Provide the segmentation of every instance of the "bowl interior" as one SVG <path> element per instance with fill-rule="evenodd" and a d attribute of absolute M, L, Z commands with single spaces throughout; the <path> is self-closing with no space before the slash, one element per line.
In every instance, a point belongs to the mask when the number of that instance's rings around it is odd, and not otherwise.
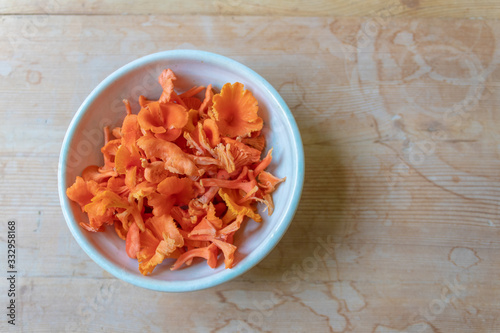
<path fill-rule="evenodd" d="M 303 179 L 303 156 L 301 140 L 294 120 L 286 105 L 273 88 L 257 74 L 239 63 L 218 55 L 197 51 L 167 51 L 142 58 L 123 67 L 104 80 L 89 96 L 81 106 L 70 125 L 62 148 L 59 170 L 59 192 L 64 214 L 71 232 L 88 255 L 102 267 L 117 277 L 139 286 L 162 291 L 181 291 L 203 289 L 226 281 L 244 272 L 256 264 L 270 252 L 285 232 L 294 214 L 300 195 Z M 124 98 L 130 100 L 134 114 L 139 111 L 138 98 L 140 94 L 152 99 L 160 96 L 161 88 L 157 82 L 158 75 L 166 68 L 171 68 L 178 78 L 175 83 L 177 92 L 182 92 L 196 85 L 212 85 L 217 91 L 226 83 L 241 82 L 251 91 L 259 102 L 260 114 L 264 121 L 263 132 L 267 140 L 266 151 L 273 147 L 273 161 L 267 170 L 277 176 L 287 178 L 273 195 L 275 210 L 272 216 L 268 216 L 264 205 L 257 206 L 263 218 L 262 224 L 248 219 L 234 237 L 237 248 L 234 268 L 225 270 L 221 255 L 217 269 L 210 269 L 205 261 L 194 262 L 191 266 L 175 271 L 168 270 L 174 260 L 168 259 L 146 278 L 139 273 L 137 261 L 129 258 L 125 252 L 125 242 L 116 235 L 112 227 L 101 233 L 90 233 L 78 226 L 78 221 L 88 221 L 86 214 L 82 213 L 78 205 L 66 198 L 65 191 L 88 165 L 102 165 L 103 126 L 119 126 L 125 115 L 125 109 L 122 102 Z"/>

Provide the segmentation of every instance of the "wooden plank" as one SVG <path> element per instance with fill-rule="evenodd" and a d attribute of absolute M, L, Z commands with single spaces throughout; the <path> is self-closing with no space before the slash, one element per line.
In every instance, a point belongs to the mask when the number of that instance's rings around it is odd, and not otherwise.
<path fill-rule="evenodd" d="M 366 25 L 369 20 L 356 18 L 241 16 L 234 17 L 194 16 L 5 15 L 1 18 L 0 43 L 0 115 L 0 243 L 5 244 L 5 220 L 13 218 L 18 221 L 19 259 L 19 320 L 25 332 L 92 331 L 122 332 L 166 330 L 179 331 L 284 331 L 293 326 L 297 331 L 368 332 L 446 332 L 495 331 L 498 327 L 500 287 L 495 277 L 500 273 L 499 250 L 500 169 L 499 146 L 499 22 L 491 21 L 415 19 L 376 19 L 373 35 Z M 194 293 L 167 295 L 137 288 L 115 279 L 90 260 L 73 240 L 60 211 L 56 188 L 56 172 L 60 145 L 66 129 L 79 104 L 102 79 L 122 65 L 145 54 L 175 48 L 196 48 L 225 54 L 255 69 L 275 86 L 290 107 L 300 127 L 306 155 L 306 180 L 302 199 L 293 224 L 276 249 L 260 265 L 224 286 Z M 322 260 L 314 260 L 315 250 L 326 254 Z M 0 302 L 6 304 L 6 294 L 1 293 Z M 5 321 L 0 321 L 0 331 L 5 331 Z M 331 242 L 327 253 L 323 245 Z"/>
<path fill-rule="evenodd" d="M 328 17 L 332 16 L 349 17 L 395 17 L 393 16 L 432 18 L 490 18 L 495 19 L 500 16 L 500 8 L 495 0 L 459 0 L 451 2 L 446 0 L 389 0 L 363 1 L 357 0 L 351 1 L 335 0 L 331 1 L 317 0 L 306 1 L 302 0 L 287 1 L 283 0 L 276 1 L 256 0 L 247 1 L 237 0 L 216 0 L 208 1 L 198 0 L 182 2 L 172 0 L 160 2 L 152 0 L 137 2 L 126 2 L 114 0 L 95 1 L 91 2 L 80 0 L 75 1 L 59 0 L 22 0 L 18 1 L 0 0 L 0 14 L 75 14 L 94 15 L 98 14 L 111 15 L 190 15 L 265 16 L 295 16 Z"/>

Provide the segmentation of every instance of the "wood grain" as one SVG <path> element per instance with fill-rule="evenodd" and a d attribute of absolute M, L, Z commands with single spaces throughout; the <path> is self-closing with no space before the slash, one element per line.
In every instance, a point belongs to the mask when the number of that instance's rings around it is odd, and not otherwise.
<path fill-rule="evenodd" d="M 456 0 L 452 2 L 445 0 L 395 0 L 355 1 L 333 0 L 328 1 L 320 0 L 280 0 L 276 1 L 256 0 L 245 1 L 239 0 L 212 0 L 174 1 L 170 0 L 162 1 L 149 0 L 137 2 L 128 2 L 113 0 L 74 1 L 60 0 L 22 0 L 16 1 L 0 0 L 0 14 L 31 14 L 84 15 L 193 15 L 268 16 L 355 17 L 392 17 L 453 18 L 486 18 L 497 19 L 500 15 L 500 8 L 495 0 Z"/>
<path fill-rule="evenodd" d="M 336 2 L 311 2 L 310 8 L 295 12 L 301 17 L 280 17 L 289 14 L 292 7 L 264 10 L 243 5 L 236 16 L 216 16 L 225 10 L 210 12 L 213 16 L 183 15 L 111 15 L 126 8 L 95 1 L 91 10 L 78 1 L 50 15 L 5 15 L 1 17 L 0 44 L 0 164 L 0 240 L 4 245 L 7 219 L 18 220 L 19 260 L 19 332 L 85 331 L 128 332 L 146 331 L 231 332 L 239 331 L 384 332 L 493 332 L 500 329 L 500 285 L 496 278 L 500 273 L 500 205 L 499 40 L 500 23 L 491 20 L 385 19 L 310 17 L 327 15 L 340 8 L 350 15 L 365 15 L 367 7 L 349 11 Z M 297 120 L 304 143 L 306 159 L 306 180 L 300 206 L 290 229 L 274 251 L 255 268 L 235 280 L 213 289 L 186 294 L 163 294 L 137 288 L 115 279 L 90 260 L 73 240 L 60 211 L 56 189 L 58 153 L 67 126 L 82 100 L 104 77 L 127 62 L 152 52 L 180 48 L 204 49 L 232 57 L 257 71 L 279 90 Z M 38 3 L 2 3 L 3 13 L 38 13 Z M 439 1 L 415 15 L 441 16 Z M 145 2 L 139 14 L 154 10 L 153 2 Z M 487 9 L 484 1 L 467 13 Z M 0 304 L 7 304 L 5 292 L 0 293 Z M 6 331 L 6 321 L 0 320 L 0 331 Z"/>

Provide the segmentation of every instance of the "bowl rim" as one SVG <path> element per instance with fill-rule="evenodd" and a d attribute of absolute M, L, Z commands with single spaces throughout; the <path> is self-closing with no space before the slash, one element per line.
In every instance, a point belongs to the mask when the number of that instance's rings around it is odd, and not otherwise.
<path fill-rule="evenodd" d="M 302 191 L 304 179 L 304 154 L 302 140 L 295 120 L 290 110 L 284 100 L 270 83 L 253 70 L 233 59 L 211 52 L 196 50 L 181 50 L 163 51 L 147 55 L 128 63 L 116 70 L 99 83 L 86 98 L 73 117 L 64 138 L 60 153 L 58 167 L 58 192 L 61 206 L 66 223 L 76 241 L 89 257 L 102 268 L 117 278 L 137 286 L 152 290 L 166 292 L 183 292 L 200 290 L 216 286 L 232 279 L 248 271 L 262 260 L 273 250 L 285 233 L 292 221 L 297 209 Z M 69 199 L 66 195 L 67 184 L 66 182 L 67 160 L 69 149 L 79 123 L 89 107 L 101 93 L 118 79 L 124 76 L 129 72 L 141 67 L 157 61 L 172 60 L 177 59 L 199 61 L 224 67 L 230 67 L 234 70 L 241 72 L 251 78 L 253 83 L 259 84 L 270 94 L 286 116 L 287 124 L 292 133 L 296 149 L 295 153 L 297 162 L 296 177 L 296 185 L 293 189 L 292 199 L 281 222 L 271 235 L 266 238 L 256 250 L 249 254 L 245 263 L 241 263 L 230 269 L 226 269 L 217 274 L 187 281 L 173 281 L 149 279 L 145 276 L 139 276 L 133 275 L 101 255 L 83 236 L 83 231 L 72 214 Z"/>

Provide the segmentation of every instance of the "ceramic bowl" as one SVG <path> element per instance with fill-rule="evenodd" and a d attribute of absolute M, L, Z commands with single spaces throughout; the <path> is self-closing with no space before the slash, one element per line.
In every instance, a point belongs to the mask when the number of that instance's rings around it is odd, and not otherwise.
<path fill-rule="evenodd" d="M 71 122 L 64 139 L 60 155 L 58 175 L 58 189 L 63 213 L 70 231 L 82 249 L 101 267 L 116 277 L 137 286 L 159 291 L 172 292 L 194 291 L 218 285 L 234 278 L 249 270 L 269 254 L 282 237 L 292 221 L 300 199 L 304 175 L 304 160 L 302 143 L 296 123 L 287 105 L 277 92 L 265 79 L 249 68 L 229 58 L 208 52 L 189 50 L 174 50 L 152 54 L 136 60 L 120 68 L 103 80 L 90 94 L 79 108 Z M 159 98 L 162 89 L 157 82 L 158 75 L 166 68 L 171 68 L 177 76 L 176 91 L 183 91 L 195 85 L 211 85 L 220 90 L 225 83 L 241 82 L 251 91 L 259 103 L 259 114 L 264 120 L 263 132 L 267 140 L 266 150 L 273 148 L 273 161 L 267 170 L 281 178 L 286 176 L 286 181 L 280 185 L 273 195 L 275 210 L 271 217 L 266 215 L 263 205 L 258 207 L 263 219 L 262 224 L 248 219 L 235 236 L 236 253 L 233 269 L 225 269 L 220 254 L 219 265 L 213 270 L 204 261 L 194 262 L 191 266 L 170 272 L 171 259 L 167 259 L 148 276 L 140 274 L 137 261 L 128 257 L 125 251 L 125 242 L 117 236 L 111 226 L 104 232 L 92 233 L 80 228 L 78 221 L 89 221 L 77 204 L 68 199 L 65 192 L 87 165 L 103 165 L 101 150 L 104 141 L 102 128 L 107 125 L 119 127 L 126 113 L 121 100 L 127 97 L 136 113 L 139 108 L 138 99 L 141 94 L 149 98 Z"/>

